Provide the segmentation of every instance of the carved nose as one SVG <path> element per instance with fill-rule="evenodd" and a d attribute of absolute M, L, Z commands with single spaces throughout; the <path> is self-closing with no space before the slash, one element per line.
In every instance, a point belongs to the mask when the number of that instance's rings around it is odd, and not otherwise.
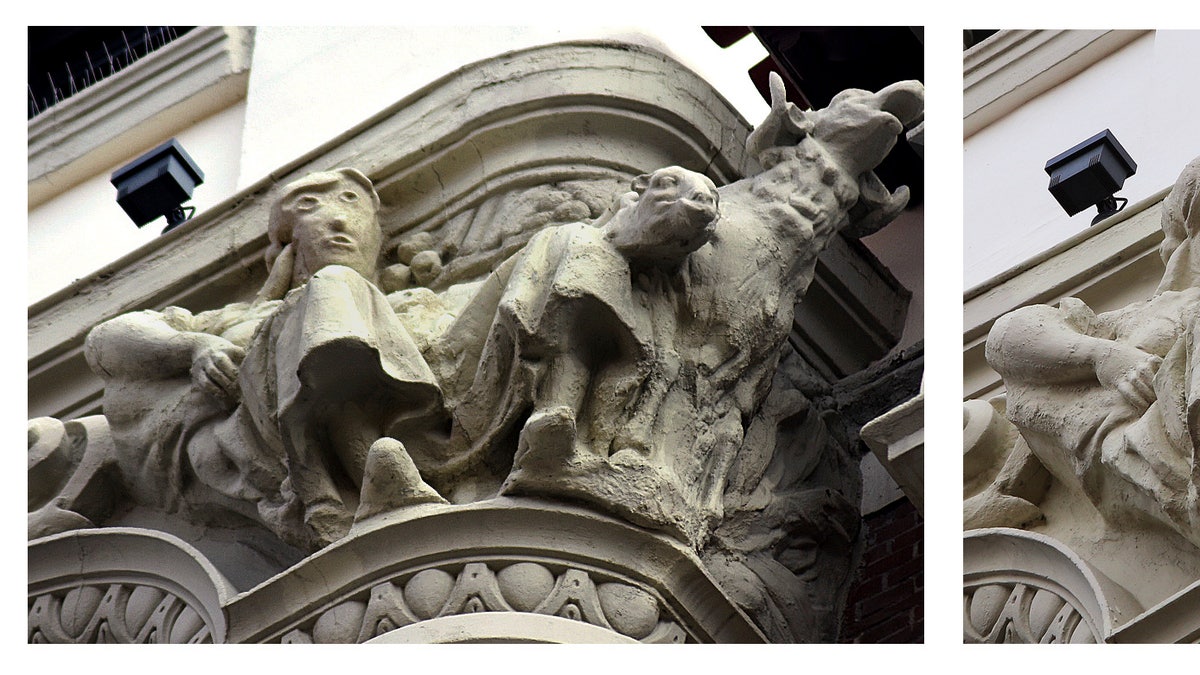
<path fill-rule="evenodd" d="M 710 192 L 702 190 L 698 190 L 693 192 L 689 195 L 689 199 L 697 203 L 707 205 L 713 205 L 716 201 Z"/>

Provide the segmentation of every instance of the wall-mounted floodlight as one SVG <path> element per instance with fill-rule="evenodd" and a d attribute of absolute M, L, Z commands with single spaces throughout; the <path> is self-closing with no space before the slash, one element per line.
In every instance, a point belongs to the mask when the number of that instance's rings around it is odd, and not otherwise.
<path fill-rule="evenodd" d="M 1123 209 L 1129 200 L 1113 196 L 1122 187 L 1124 180 L 1136 172 L 1136 164 L 1110 131 L 1106 129 L 1048 161 L 1044 170 L 1052 177 L 1048 189 L 1070 217 L 1092 206 L 1098 207 L 1098 214 L 1092 221 L 1093 225 Z"/>
<path fill-rule="evenodd" d="M 204 174 L 175 139 L 171 139 L 113 173 L 110 181 L 118 189 L 117 202 L 139 228 L 161 216 L 166 217 L 168 225 L 164 232 L 168 231 L 186 221 L 190 214 L 185 215 L 183 203 L 191 199 L 194 188 L 203 182 Z M 194 207 L 188 209 L 194 213 Z"/>

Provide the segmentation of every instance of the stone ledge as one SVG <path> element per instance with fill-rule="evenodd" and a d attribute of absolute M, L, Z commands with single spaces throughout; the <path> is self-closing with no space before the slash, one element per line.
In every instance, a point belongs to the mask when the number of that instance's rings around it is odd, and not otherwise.
<path fill-rule="evenodd" d="M 1080 297 L 1098 313 L 1150 297 L 1161 276 L 1163 264 L 1157 250 L 1163 236 L 1160 223 L 1162 202 L 1169 190 L 1169 186 L 1146 199 L 1131 205 L 1118 215 L 1074 236 L 1040 255 L 964 293 L 963 357 L 964 380 L 963 399 L 989 398 L 1001 392 L 1002 384 L 998 375 L 985 363 L 984 348 L 988 333 L 997 318 L 1019 307 L 1034 304 L 1053 304 L 1065 297 Z"/>
<path fill-rule="evenodd" d="M 964 52 L 964 138 L 967 138 L 1019 106 L 1070 78 L 1148 32 L 1144 30 L 1004 30 Z"/>
<path fill-rule="evenodd" d="M 53 106 L 28 123 L 28 206 L 30 210 L 142 148 L 146 148 L 205 117 L 215 114 L 246 96 L 254 29 L 247 27 L 199 27 L 106 79 Z"/>
<path fill-rule="evenodd" d="M 366 625 L 371 616 L 410 612 L 413 592 L 394 585 L 408 586 L 417 573 L 446 569 L 470 573 L 470 565 L 500 568 L 530 561 L 580 580 L 580 573 L 596 581 L 616 581 L 642 590 L 657 598 L 661 608 L 660 626 L 643 641 L 681 641 L 669 637 L 672 633 L 693 643 L 760 643 L 766 641 L 747 616 L 722 593 L 691 552 L 670 539 L 583 509 L 553 505 L 529 499 L 500 498 L 468 505 L 416 507 L 357 525 L 348 537 L 234 599 L 226 607 L 230 642 L 310 642 L 323 622 L 344 625 L 341 613 L 357 617 L 347 640 L 328 641 L 362 641 L 376 637 L 374 625 Z M 490 598 L 482 581 L 472 581 L 473 589 L 458 589 L 466 582 L 460 580 L 431 603 L 432 610 L 412 609 L 412 619 L 424 620 L 461 614 L 453 608 L 453 593 L 478 598 L 479 606 L 471 611 L 496 611 L 513 598 Z M 370 605 L 376 594 L 402 594 L 405 601 L 386 611 Z M 603 620 L 591 619 L 587 600 L 576 600 L 581 620 L 604 627 Z M 530 601 L 525 611 L 551 611 Z M 372 614 L 360 616 L 369 605 Z"/>

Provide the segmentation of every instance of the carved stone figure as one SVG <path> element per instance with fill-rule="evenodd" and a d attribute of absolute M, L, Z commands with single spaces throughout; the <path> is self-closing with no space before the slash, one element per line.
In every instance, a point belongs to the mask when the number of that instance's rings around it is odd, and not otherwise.
<path fill-rule="evenodd" d="M 285 187 L 271 215 L 267 258 L 271 274 L 255 301 L 195 314 L 180 308 L 122 314 L 90 332 L 85 349 L 90 365 L 106 380 L 104 407 L 113 444 L 86 455 L 60 495 L 30 516 L 30 536 L 81 526 L 102 517 L 114 498 L 85 500 L 80 495 L 96 493 L 95 480 L 109 481 L 108 491 L 127 494 L 137 503 L 199 519 L 234 512 L 262 522 L 284 541 L 303 549 L 317 549 L 344 535 L 351 525 L 371 445 L 390 426 L 440 413 L 440 393 L 432 375 L 383 294 L 373 284 L 381 242 L 377 213 L 380 200 L 366 177 L 351 168 L 310 175 Z M 376 452 L 404 452 L 394 445 L 381 444 Z M 426 500 L 440 501 L 430 490 Z"/>
<path fill-rule="evenodd" d="M 131 502 L 197 522 L 239 519 L 264 526 L 281 540 L 309 553 L 353 536 L 308 561 L 316 569 L 345 570 L 337 555 L 364 558 L 354 542 L 394 527 L 434 539 L 409 506 L 434 504 L 429 521 L 460 522 L 476 511 L 499 523 L 512 510 L 572 513 L 583 503 L 596 523 L 623 528 L 707 567 L 697 576 L 720 587 L 763 634 L 776 641 L 832 639 L 859 527 L 857 458 L 836 443 L 795 382 L 805 378 L 795 356 L 781 368 L 795 304 L 814 278 L 818 257 L 836 235 L 866 235 L 894 219 L 908 202 L 907 187 L 890 193 L 873 172 L 924 108 L 921 83 L 904 81 L 878 91 L 843 91 L 823 110 L 803 111 L 785 100 L 781 79 L 771 76 L 772 112 L 746 142 L 757 171 L 727 186 L 675 165 L 642 175 L 600 216 L 581 198 L 567 202 L 580 221 L 544 228 L 488 274 L 447 288 L 452 251 L 423 230 L 396 248 L 399 261 L 381 275 L 380 198 L 368 178 L 352 168 L 316 173 L 284 186 L 269 218 L 268 279 L 254 300 L 196 314 L 176 307 L 120 315 L 94 328 L 85 343 L 88 362 L 105 381 L 103 422 L 34 421 L 30 429 L 30 538 L 104 523 L 119 502 Z M 308 625 L 295 618 L 293 639 L 366 639 L 396 627 L 392 614 L 410 622 L 489 608 L 576 615 L 644 641 L 682 641 L 685 631 L 653 593 L 614 572 L 586 573 L 513 548 L 500 561 L 433 563 L 416 550 L 402 580 L 385 560 L 390 577 L 321 591 L 346 596 Z M 34 473 L 68 476 L 63 481 L 34 480 Z"/>
<path fill-rule="evenodd" d="M 1165 236 L 1160 251 L 1167 270 L 1151 299 L 1098 315 L 1078 299 L 1068 298 L 1055 307 L 1040 305 L 1021 309 L 999 318 L 988 337 L 987 361 L 1003 376 L 1007 392 L 1007 413 L 1035 455 L 1057 480 L 1078 486 L 1108 519 L 1132 518 L 1150 524 L 1165 524 L 1194 545 L 1200 546 L 1200 462 L 1196 462 L 1200 423 L 1200 373 L 1194 369 L 1200 313 L 1200 236 L 1200 158 L 1189 163 L 1163 204 L 1162 226 Z"/>
<path fill-rule="evenodd" d="M 907 188 L 889 193 L 871 171 L 889 152 L 905 125 L 921 113 L 920 83 L 899 83 L 876 93 L 854 90 L 841 93 L 826 110 L 803 112 L 784 100 L 781 80 L 775 79 L 772 113 L 747 142 L 765 169 L 761 173 L 715 190 L 710 182 L 675 167 L 639 179 L 601 231 L 572 225 L 545 232 L 487 281 L 492 299 L 462 313 L 463 332 L 476 331 L 494 313 L 473 382 L 461 388 L 443 385 L 456 422 L 449 444 L 438 455 L 428 456 L 409 446 L 423 475 L 444 492 L 461 489 L 452 501 L 468 501 L 496 493 L 551 496 L 586 501 L 639 524 L 669 531 L 698 547 L 721 516 L 726 477 L 745 435 L 745 424 L 760 408 L 777 366 L 778 352 L 792 326 L 792 307 L 812 279 L 817 258 L 831 237 L 846 229 L 863 235 L 891 220 L 906 204 Z M 458 374 L 472 371 L 469 358 L 458 361 Z M 713 207 L 719 203 L 720 216 L 713 225 Z M 446 340 L 458 340 L 453 326 Z"/>

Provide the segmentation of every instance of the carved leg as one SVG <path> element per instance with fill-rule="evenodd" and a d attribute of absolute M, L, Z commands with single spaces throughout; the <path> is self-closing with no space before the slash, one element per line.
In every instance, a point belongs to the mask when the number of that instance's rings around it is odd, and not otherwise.
<path fill-rule="evenodd" d="M 576 349 L 570 349 L 551 358 L 545 377 L 538 390 L 535 402 L 535 411 L 548 411 L 555 408 L 563 407 L 568 408 L 576 414 L 580 411 L 592 374 L 589 367 L 581 360 Z"/>
<path fill-rule="evenodd" d="M 372 407 L 369 402 L 346 401 L 336 413 L 329 415 L 330 421 L 325 424 L 331 444 L 338 460 L 353 484 L 361 490 L 368 452 L 374 442 L 383 436 L 383 425 L 378 421 L 380 416 L 369 411 Z"/>
<path fill-rule="evenodd" d="M 322 446 L 312 424 L 289 429 L 289 441 L 287 445 L 290 481 L 294 490 L 304 505 L 304 522 L 310 529 L 315 547 L 323 547 L 345 536 L 349 532 L 353 516 L 346 506 L 335 485 L 325 460 L 320 454 Z"/>
<path fill-rule="evenodd" d="M 576 432 L 576 422 L 573 409 L 565 406 L 559 406 L 546 410 L 541 410 L 532 414 L 522 430 L 518 444 L 518 449 L 514 459 L 514 467 L 530 469 L 540 465 L 553 469 L 569 460 L 574 451 Z"/>

